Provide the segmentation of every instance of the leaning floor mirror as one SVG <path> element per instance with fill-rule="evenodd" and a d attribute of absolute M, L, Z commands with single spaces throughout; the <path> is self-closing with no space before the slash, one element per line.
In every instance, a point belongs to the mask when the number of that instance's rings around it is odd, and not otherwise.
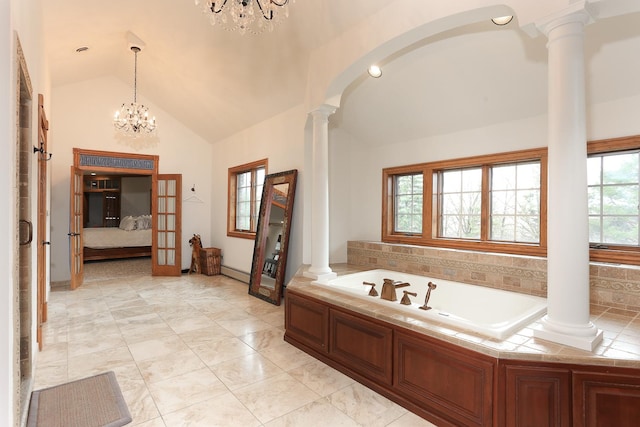
<path fill-rule="evenodd" d="M 249 288 L 249 294 L 257 297 L 276 305 L 280 305 L 285 276 L 288 247 L 297 176 L 297 169 L 266 175 L 263 189 L 258 220 Z"/>

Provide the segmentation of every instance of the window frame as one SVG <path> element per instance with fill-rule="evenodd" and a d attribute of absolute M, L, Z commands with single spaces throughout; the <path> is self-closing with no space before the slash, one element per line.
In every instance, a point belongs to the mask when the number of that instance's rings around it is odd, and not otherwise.
<path fill-rule="evenodd" d="M 594 244 L 590 244 L 590 260 L 597 262 L 605 262 L 640 265 L 640 246 L 628 246 L 607 244 L 605 248 Z M 640 135 L 633 136 L 591 141 L 587 145 L 587 155 L 598 154 L 605 154 L 621 152 L 640 149 Z"/>
<path fill-rule="evenodd" d="M 546 256 L 547 244 L 547 148 L 533 149 L 417 164 L 383 169 L 382 198 L 382 242 L 394 243 L 468 250 L 538 256 Z M 489 240 L 490 226 L 490 170 L 492 166 L 528 161 L 540 161 L 540 243 L 529 243 L 494 241 Z M 479 240 L 449 238 L 437 236 L 440 207 L 438 192 L 434 190 L 434 173 L 451 169 L 462 169 L 480 166 L 482 170 L 481 215 L 481 236 Z M 421 234 L 394 233 L 394 176 L 423 173 L 423 225 Z"/>
<path fill-rule="evenodd" d="M 257 170 L 263 168 L 265 177 L 268 173 L 268 159 L 263 159 L 229 168 L 228 171 L 228 189 L 227 212 L 227 236 L 254 240 L 256 235 L 257 223 L 257 216 L 259 212 L 259 205 L 256 212 L 253 211 L 256 210 L 256 187 L 255 178 Z M 251 211 L 250 230 L 240 230 L 236 229 L 237 193 L 237 176 L 251 171 L 252 180 L 251 189 Z"/>

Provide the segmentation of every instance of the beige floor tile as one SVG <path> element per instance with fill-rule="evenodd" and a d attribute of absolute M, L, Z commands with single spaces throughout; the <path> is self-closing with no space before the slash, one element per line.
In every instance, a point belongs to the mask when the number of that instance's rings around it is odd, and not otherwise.
<path fill-rule="evenodd" d="M 199 344 L 212 343 L 224 339 L 234 337 L 230 332 L 216 324 L 214 327 L 210 327 L 194 330 L 187 331 L 179 334 L 181 338 L 188 346 L 192 347 Z"/>
<path fill-rule="evenodd" d="M 289 371 L 303 365 L 316 360 L 306 353 L 287 343 L 283 340 L 279 345 L 273 345 L 259 351 L 261 354 L 282 369 L 286 371 Z"/>
<path fill-rule="evenodd" d="M 163 416 L 166 425 L 173 427 L 201 426 L 214 427 L 229 427 L 233 426 L 254 427 L 262 425 L 241 402 L 230 393 L 226 393 L 215 398 L 197 403 L 175 412 Z"/>
<path fill-rule="evenodd" d="M 253 316 L 248 316 L 246 319 L 230 320 L 220 319 L 215 322 L 236 336 L 240 336 L 263 330 L 272 328 L 271 325 Z"/>
<path fill-rule="evenodd" d="M 264 357 L 257 353 L 229 360 L 216 365 L 211 366 L 211 369 L 220 380 L 232 391 L 277 375 L 284 371 Z"/>
<path fill-rule="evenodd" d="M 329 366 L 319 361 L 313 359 L 306 364 L 290 370 L 289 374 L 296 379 L 321 396 L 327 396 L 353 384 L 354 380 L 350 378 Z"/>
<path fill-rule="evenodd" d="M 160 412 L 163 416 L 170 413 L 190 406 L 196 403 L 211 399 L 215 397 L 228 392 L 223 383 L 207 368 L 195 371 L 147 385 Z"/>
<path fill-rule="evenodd" d="M 184 316 L 165 320 L 172 330 L 179 334 L 194 330 L 197 330 L 205 328 L 210 328 L 219 327 L 216 323 L 204 314 L 196 315 L 192 314 L 191 316 Z"/>
<path fill-rule="evenodd" d="M 196 344 L 191 347 L 204 363 L 211 367 L 221 363 L 241 357 L 251 355 L 257 353 L 252 348 L 234 336 L 216 341 Z"/>
<path fill-rule="evenodd" d="M 126 343 L 120 334 L 101 335 L 97 334 L 91 339 L 86 338 L 81 341 L 70 341 L 68 345 L 68 357 L 73 358 L 81 356 L 92 357 L 97 353 L 100 353 L 108 350 L 126 346 Z"/>
<path fill-rule="evenodd" d="M 384 397 L 363 386 L 358 383 L 355 383 L 334 393 L 329 396 L 329 401 L 340 410 L 362 425 L 370 427 L 380 427 L 385 426 L 408 412 L 405 409 Z"/>
<path fill-rule="evenodd" d="M 137 423 L 134 421 L 131 425 L 131 427 L 135 426 L 136 427 L 167 427 L 162 418 L 158 417 L 150 420 Z"/>
<path fill-rule="evenodd" d="M 305 426 L 310 427 L 321 423 L 325 426 L 338 427 L 360 427 L 362 426 L 339 410 L 329 402 L 327 398 L 322 398 L 308 404 L 283 416 L 265 424 L 265 427 L 294 427 Z"/>
<path fill-rule="evenodd" d="M 410 412 L 408 412 L 390 424 L 388 424 L 388 427 L 437 427 L 437 426 Z"/>
<path fill-rule="evenodd" d="M 188 350 L 188 348 L 180 338 L 176 335 L 170 335 L 172 336 L 163 337 L 130 344 L 129 347 L 131 354 L 136 362 L 156 358 L 164 355 L 168 355 L 179 351 Z"/>
<path fill-rule="evenodd" d="M 110 348 L 98 352 L 92 353 L 89 358 L 85 355 L 81 355 L 69 358 L 69 379 L 76 379 L 85 377 L 108 371 L 120 366 L 133 363 L 133 359 L 126 344 L 120 345 L 122 346 Z"/>
<path fill-rule="evenodd" d="M 319 398 L 319 396 L 308 388 L 285 373 L 281 374 L 253 384 L 234 391 L 234 395 L 244 404 L 259 421 L 265 423 L 308 404 Z M 271 399 L 265 398 L 265 396 L 277 396 L 277 398 Z"/>
<path fill-rule="evenodd" d="M 205 368 L 205 365 L 199 357 L 191 350 L 184 350 L 157 358 L 140 361 L 137 365 L 144 379 L 148 383 L 152 383 L 168 379 L 200 369 Z"/>
<path fill-rule="evenodd" d="M 279 328 L 270 327 L 270 328 L 247 334 L 238 338 L 257 351 L 261 351 L 273 346 L 281 345 L 284 341 L 284 330 Z"/>

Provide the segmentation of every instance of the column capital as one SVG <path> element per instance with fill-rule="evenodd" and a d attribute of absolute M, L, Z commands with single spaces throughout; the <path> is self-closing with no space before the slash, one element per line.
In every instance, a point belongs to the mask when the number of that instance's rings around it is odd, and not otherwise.
<path fill-rule="evenodd" d="M 337 107 L 327 104 L 322 104 L 310 112 L 310 113 L 314 119 L 321 119 L 323 118 L 328 119 L 328 117 L 336 112 L 337 108 Z"/>
<path fill-rule="evenodd" d="M 535 22 L 535 26 L 539 32 L 549 38 L 549 33 L 556 28 L 565 24 L 578 23 L 585 26 L 595 21 L 591 12 L 587 1 L 581 0 L 570 4 L 567 8 L 563 9 L 545 17 Z"/>

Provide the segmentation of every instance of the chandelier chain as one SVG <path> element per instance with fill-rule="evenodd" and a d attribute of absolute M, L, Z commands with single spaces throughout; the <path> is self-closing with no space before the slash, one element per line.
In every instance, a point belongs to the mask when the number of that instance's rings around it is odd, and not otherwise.
<path fill-rule="evenodd" d="M 123 103 L 119 111 L 116 112 L 114 119 L 114 127 L 119 133 L 136 138 L 140 136 L 151 136 L 155 135 L 156 125 L 155 117 L 150 117 L 149 111 L 146 106 L 137 103 L 137 56 L 141 49 L 139 46 L 131 46 L 131 50 L 134 54 L 134 80 L 133 85 L 134 89 L 133 102 L 129 104 Z"/>

